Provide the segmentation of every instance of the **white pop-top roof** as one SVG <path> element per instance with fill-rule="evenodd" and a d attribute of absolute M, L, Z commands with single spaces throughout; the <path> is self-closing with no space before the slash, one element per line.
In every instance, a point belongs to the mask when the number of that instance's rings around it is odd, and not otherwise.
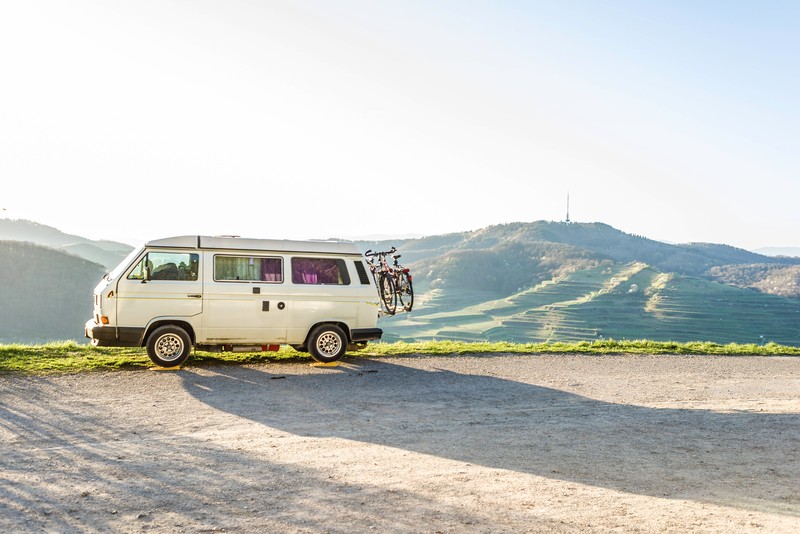
<path fill-rule="evenodd" d="M 361 253 L 353 242 L 345 241 L 314 241 L 278 240 L 243 238 L 231 236 L 207 236 L 189 235 L 164 238 L 150 241 L 145 244 L 146 247 L 159 248 L 176 248 L 230 250 L 242 250 L 264 252 L 321 253 L 348 254 L 355 254 L 360 255 Z"/>

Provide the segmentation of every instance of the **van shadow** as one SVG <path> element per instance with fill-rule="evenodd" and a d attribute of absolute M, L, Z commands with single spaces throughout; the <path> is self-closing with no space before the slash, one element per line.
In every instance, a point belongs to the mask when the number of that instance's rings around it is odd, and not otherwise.
<path fill-rule="evenodd" d="M 385 508 L 386 494 L 369 484 L 335 480 L 316 468 L 268 461 L 261 450 L 216 443 L 193 433 L 175 432 L 174 423 L 164 428 L 158 423 L 158 414 L 170 401 L 147 402 L 143 407 L 140 396 L 121 395 L 122 406 L 112 406 L 66 393 L 63 381 L 43 379 L 15 379 L 4 382 L 0 376 L 0 507 L 0 532 L 217 532 L 344 532 L 348 531 L 405 532 L 405 518 L 410 514 L 438 518 L 446 522 L 480 524 L 483 516 L 400 489 L 392 489 L 392 496 L 404 504 L 389 514 Z M 152 417 L 147 423 L 127 413 L 132 409 L 148 412 Z M 238 379 L 236 383 L 224 380 L 225 387 L 243 383 Z"/>
<path fill-rule="evenodd" d="M 183 385 L 193 397 L 215 408 L 297 435 L 312 437 L 335 437 L 397 448 L 463 462 L 649 496 L 691 500 L 800 516 L 800 414 L 719 413 L 707 410 L 653 408 L 600 401 L 561 390 L 487 376 L 462 374 L 445 370 L 424 370 L 385 361 L 352 359 L 338 368 L 310 374 L 272 374 L 263 368 L 215 367 L 213 375 L 182 373 Z"/>

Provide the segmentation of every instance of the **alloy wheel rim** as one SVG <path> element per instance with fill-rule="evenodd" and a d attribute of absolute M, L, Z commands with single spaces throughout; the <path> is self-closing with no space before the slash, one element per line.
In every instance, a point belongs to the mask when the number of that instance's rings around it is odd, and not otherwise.
<path fill-rule="evenodd" d="M 321 353 L 327 356 L 334 356 L 339 350 L 341 346 L 341 340 L 339 336 L 331 332 L 326 332 L 320 336 L 317 342 L 317 347 Z"/>
<path fill-rule="evenodd" d="M 159 337 L 155 346 L 156 352 L 160 358 L 166 361 L 173 361 L 179 357 L 183 350 L 183 342 L 180 337 L 173 334 L 169 334 Z"/>

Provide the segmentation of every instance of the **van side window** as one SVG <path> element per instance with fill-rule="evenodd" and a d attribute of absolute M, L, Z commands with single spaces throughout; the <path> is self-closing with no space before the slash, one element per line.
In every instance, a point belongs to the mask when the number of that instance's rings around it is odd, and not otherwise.
<path fill-rule="evenodd" d="M 214 261 L 214 280 L 219 281 L 236 281 L 269 282 L 282 283 L 283 277 L 282 258 L 216 255 Z"/>
<path fill-rule="evenodd" d="M 341 259 L 325 258 L 314 258 L 294 257 L 291 259 L 292 267 L 292 282 L 295 284 L 320 284 L 349 285 L 350 281 L 349 274 L 346 267 L 345 261 Z"/>
<path fill-rule="evenodd" d="M 199 254 L 187 253 L 153 252 L 149 252 L 134 268 L 126 278 L 133 280 L 175 280 L 194 281 L 198 280 L 199 264 Z"/>
<path fill-rule="evenodd" d="M 367 285 L 371 283 L 366 271 L 365 267 L 362 261 L 356 260 L 354 262 L 359 278 L 361 285 Z"/>

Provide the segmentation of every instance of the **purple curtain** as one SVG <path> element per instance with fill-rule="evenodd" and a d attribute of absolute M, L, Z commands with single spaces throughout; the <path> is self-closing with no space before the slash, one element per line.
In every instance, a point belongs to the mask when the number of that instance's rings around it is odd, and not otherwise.
<path fill-rule="evenodd" d="M 335 259 L 317 258 L 292 258 L 292 282 L 298 284 L 339 284 L 340 280 L 339 273 L 339 268 Z"/>
<path fill-rule="evenodd" d="M 276 258 L 261 258 L 261 281 L 267 281 L 280 282 L 282 281 L 281 268 L 281 260 Z"/>

